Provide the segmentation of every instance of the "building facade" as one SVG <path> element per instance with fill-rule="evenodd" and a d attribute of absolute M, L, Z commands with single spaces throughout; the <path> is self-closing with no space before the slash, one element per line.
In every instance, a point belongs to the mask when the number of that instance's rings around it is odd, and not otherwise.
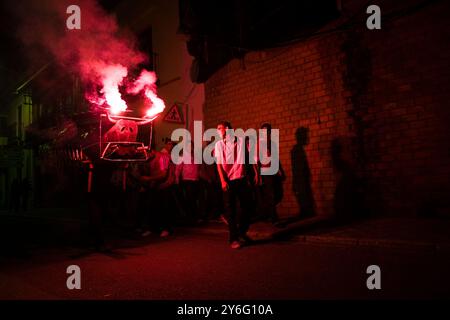
<path fill-rule="evenodd" d="M 394 4 L 384 1 L 380 2 L 382 25 L 381 30 L 368 30 L 366 20 L 369 16 L 361 6 L 365 1 L 341 1 L 344 10 L 340 19 L 331 22 L 315 34 L 283 47 L 249 52 L 243 59 L 234 59 L 211 76 L 205 83 L 206 99 L 204 114 L 206 127 L 214 127 L 218 120 L 226 119 L 232 122 L 235 128 L 258 128 L 264 122 L 271 122 L 273 127 L 280 129 L 280 157 L 287 173 L 284 199 L 279 206 L 280 213 L 286 216 L 301 214 L 301 206 L 310 201 L 318 215 L 345 214 L 361 215 L 365 213 L 414 216 L 419 215 L 449 215 L 450 167 L 449 110 L 448 106 L 450 81 L 447 54 L 449 50 L 448 38 L 450 30 L 447 20 L 448 4 L 442 1 L 427 3 L 399 1 Z"/>

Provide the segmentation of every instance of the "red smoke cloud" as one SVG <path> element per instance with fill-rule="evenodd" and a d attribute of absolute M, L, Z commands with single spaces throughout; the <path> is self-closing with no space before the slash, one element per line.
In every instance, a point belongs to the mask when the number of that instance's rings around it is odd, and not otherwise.
<path fill-rule="evenodd" d="M 164 103 L 156 94 L 156 75 L 152 72 L 144 70 L 141 75 L 135 83 L 126 78 L 131 70 L 136 69 L 139 64 L 144 62 L 149 58 L 137 50 L 133 37 L 125 34 L 119 28 L 114 17 L 107 14 L 94 0 L 79 0 L 75 3 L 71 0 L 47 0 L 35 1 L 17 0 L 14 6 L 14 12 L 20 13 L 21 19 L 19 30 L 19 37 L 28 45 L 37 45 L 42 46 L 54 57 L 58 64 L 68 71 L 78 74 L 86 87 L 91 89 L 86 92 L 86 97 L 93 105 L 102 106 L 108 105 L 113 114 L 127 109 L 126 102 L 122 99 L 119 89 L 122 85 L 127 86 L 127 93 L 138 94 L 142 92 L 148 101 L 149 113 L 152 116 L 164 110 Z M 73 4 L 79 5 L 81 11 L 81 30 L 69 30 L 66 26 L 66 20 L 71 15 L 66 13 L 67 7 Z"/>
<path fill-rule="evenodd" d="M 143 91 L 148 103 L 149 108 L 146 115 L 147 117 L 152 118 L 163 111 L 165 107 L 163 100 L 158 97 L 156 93 L 156 87 L 155 83 L 156 81 L 156 77 L 155 73 L 144 70 L 140 74 L 139 78 L 135 81 L 133 86 L 128 89 L 128 93 L 136 94 Z"/>

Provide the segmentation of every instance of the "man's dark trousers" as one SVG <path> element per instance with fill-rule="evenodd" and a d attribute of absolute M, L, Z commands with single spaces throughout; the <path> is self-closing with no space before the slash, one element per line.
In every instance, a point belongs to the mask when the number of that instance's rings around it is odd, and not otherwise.
<path fill-rule="evenodd" d="M 229 190 L 223 192 L 226 217 L 228 222 L 229 230 L 229 238 L 230 242 L 237 241 L 242 237 L 246 235 L 250 225 L 250 217 L 251 213 L 250 202 L 251 196 L 249 186 L 246 178 L 239 179 L 228 181 Z M 237 211 L 237 201 L 239 200 L 241 210 Z"/>

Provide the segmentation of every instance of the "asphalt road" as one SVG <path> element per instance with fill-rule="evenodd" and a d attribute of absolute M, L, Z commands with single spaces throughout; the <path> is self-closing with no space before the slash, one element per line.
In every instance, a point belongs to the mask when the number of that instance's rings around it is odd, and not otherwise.
<path fill-rule="evenodd" d="M 233 250 L 229 248 L 225 233 L 198 233 L 188 230 L 181 231 L 166 239 L 161 239 L 155 235 L 143 240 L 112 242 L 113 252 L 99 253 L 80 246 L 47 247 L 31 249 L 28 255 L 0 255 L 0 299 L 183 299 L 243 300 L 254 299 L 389 299 L 450 298 L 450 260 L 444 252 L 391 249 L 387 248 L 309 244 L 301 241 L 289 240 L 259 244 Z M 369 276 L 366 272 L 368 265 L 378 265 L 381 270 L 381 290 L 369 290 L 365 283 Z M 81 289 L 69 290 L 65 284 L 69 275 L 66 271 L 69 265 L 78 265 L 81 271 Z"/>

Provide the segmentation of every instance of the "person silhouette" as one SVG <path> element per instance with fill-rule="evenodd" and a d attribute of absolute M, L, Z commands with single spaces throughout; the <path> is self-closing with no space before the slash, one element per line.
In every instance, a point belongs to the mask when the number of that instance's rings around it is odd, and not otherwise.
<path fill-rule="evenodd" d="M 295 134 L 297 143 L 291 150 L 292 175 L 293 179 L 293 190 L 299 205 L 300 210 L 299 215 L 300 218 L 305 218 L 315 216 L 315 207 L 311 183 L 311 173 L 306 152 L 304 148 L 309 142 L 309 129 L 305 127 L 301 127 L 297 129 Z"/>

